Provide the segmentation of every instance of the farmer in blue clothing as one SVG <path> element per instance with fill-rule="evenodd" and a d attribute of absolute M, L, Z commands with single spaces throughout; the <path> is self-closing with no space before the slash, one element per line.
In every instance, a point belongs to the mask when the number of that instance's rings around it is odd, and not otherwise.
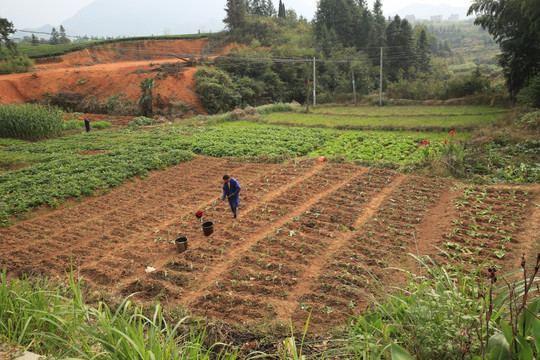
<path fill-rule="evenodd" d="M 223 187 L 223 195 L 221 199 L 222 200 L 228 199 L 231 209 L 234 215 L 234 219 L 238 218 L 237 217 L 238 211 L 238 207 L 240 202 L 239 195 L 241 188 L 237 180 L 232 178 L 228 175 L 224 175 L 223 178 L 224 182 Z"/>

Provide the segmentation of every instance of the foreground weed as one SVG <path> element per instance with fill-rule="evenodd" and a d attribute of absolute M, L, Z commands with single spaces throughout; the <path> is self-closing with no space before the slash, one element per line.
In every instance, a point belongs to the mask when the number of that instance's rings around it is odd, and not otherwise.
<path fill-rule="evenodd" d="M 540 302 L 537 274 L 540 268 L 540 253 L 538 253 L 535 265 L 529 277 L 526 265 L 525 255 L 523 253 L 521 263 L 522 271 L 516 271 L 502 276 L 501 278 L 504 283 L 501 287 L 495 289 L 495 284 L 499 280 L 496 275 L 496 269 L 492 267 L 488 268 L 490 284 L 488 291 L 483 297 L 485 306 L 481 315 L 469 328 L 468 334 L 473 327 L 481 345 L 481 356 L 475 356 L 473 360 L 478 360 L 486 358 L 491 359 L 532 359 L 537 358 L 540 351 Z M 493 309 L 497 307 L 498 303 L 503 303 L 504 316 L 497 322 L 494 334 L 490 336 L 489 323 L 493 316 Z M 520 276 L 522 272 L 523 278 L 515 280 L 515 276 Z M 463 356 L 467 355 L 469 351 L 466 347 Z"/>
<path fill-rule="evenodd" d="M 73 305 L 65 296 L 68 289 L 62 286 L 53 286 L 45 279 L 39 279 L 33 282 L 26 278 L 15 281 L 7 281 L 5 268 L 1 274 L 0 295 L 0 307 L 2 311 L 0 315 L 0 335 L 4 336 L 9 343 L 23 346 L 49 354 L 56 354 L 58 349 L 64 348 L 65 342 L 60 343 L 55 341 L 50 342 L 51 338 L 70 339 L 72 334 L 76 333 L 78 324 L 84 319 L 83 309 Z"/>
<path fill-rule="evenodd" d="M 197 327 L 189 327 L 185 324 L 187 317 L 181 319 L 173 327 L 164 319 L 161 306 L 156 307 L 151 318 L 144 315 L 143 309 L 132 304 L 128 297 L 114 311 L 102 302 L 96 307 L 89 306 L 84 303 L 79 281 L 74 280 L 73 271 L 69 277 L 69 288 L 62 285 L 51 285 L 46 279 L 33 281 L 27 279 L 7 281 L 5 268 L 1 274 L 0 297 L 0 338 L 5 338 L 8 344 L 22 346 L 40 354 L 57 358 L 95 359 L 174 359 L 216 359 L 233 360 L 237 358 L 238 350 L 229 348 L 224 344 L 217 343 L 209 347 L 204 345 L 205 332 Z"/>

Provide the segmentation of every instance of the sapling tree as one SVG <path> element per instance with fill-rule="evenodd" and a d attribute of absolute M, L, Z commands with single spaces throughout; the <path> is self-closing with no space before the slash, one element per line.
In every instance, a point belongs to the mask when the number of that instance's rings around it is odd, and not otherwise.
<path fill-rule="evenodd" d="M 148 117 L 152 116 L 153 112 L 152 105 L 153 99 L 153 95 L 152 91 L 154 86 L 154 79 L 146 78 L 141 83 L 141 87 L 142 95 L 139 104 L 141 110 L 141 114 Z"/>

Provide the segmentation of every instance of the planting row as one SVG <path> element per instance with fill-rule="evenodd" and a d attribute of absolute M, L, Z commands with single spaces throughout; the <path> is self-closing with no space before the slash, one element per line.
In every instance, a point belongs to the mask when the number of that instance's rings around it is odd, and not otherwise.
<path fill-rule="evenodd" d="M 230 225 L 231 211 L 213 203 L 206 207 L 204 219 L 211 218 L 215 221 L 216 232 L 208 238 L 196 242 L 185 255 L 185 262 L 181 266 L 177 263 L 172 263 L 166 266 L 166 271 L 170 279 L 190 277 L 190 283 L 201 285 L 212 281 L 220 276 L 212 272 L 222 264 L 232 261 L 231 255 L 239 251 L 244 251 L 256 241 L 275 228 L 281 227 L 298 209 L 302 204 L 309 205 L 315 197 L 321 196 L 335 186 L 335 182 L 343 181 L 353 175 L 350 166 L 341 165 L 336 167 L 323 164 L 316 164 L 312 161 L 294 161 L 277 168 L 272 172 L 264 174 L 256 181 L 247 184 L 242 191 L 242 201 L 250 205 L 240 207 L 240 218 Z M 180 283 L 182 288 L 170 292 L 179 292 L 190 289 L 190 285 Z M 186 234 L 190 233 L 189 224 L 186 228 Z M 181 296 L 186 299 L 185 295 Z"/>
<path fill-rule="evenodd" d="M 427 159 L 431 154 L 436 155 L 441 153 L 444 147 L 453 146 L 448 144 L 448 139 L 453 135 L 448 134 L 432 133 L 409 133 L 387 132 L 369 132 L 349 131 L 342 135 L 327 142 L 323 146 L 312 153 L 315 156 L 334 156 L 343 157 L 348 160 L 370 162 L 377 161 L 399 163 L 416 163 Z"/>
<path fill-rule="evenodd" d="M 317 280 L 302 298 L 301 303 L 305 304 L 304 309 L 314 307 L 313 317 L 319 321 L 334 322 L 338 314 L 354 314 L 368 303 L 373 293 L 372 289 L 377 282 L 384 283 L 390 286 L 403 280 L 399 273 L 390 269 L 407 263 L 408 253 L 418 253 L 417 234 L 424 219 L 438 202 L 438 197 L 447 184 L 445 182 L 410 177 L 393 186 L 385 186 L 386 196 L 379 198 L 380 203 L 374 212 L 366 214 L 367 218 L 362 218 L 358 231 L 351 234 L 343 245 L 333 256 L 328 258 L 328 264 L 318 276 Z"/>
<path fill-rule="evenodd" d="M 381 160 L 395 162 L 413 162 L 421 160 L 424 149 L 418 149 L 421 140 L 418 136 L 371 133 L 350 132 L 336 138 L 339 133 L 333 130 L 283 127 L 239 126 L 220 128 L 182 128 L 170 127 L 151 130 L 107 132 L 93 132 L 34 143 L 18 144 L 0 150 L 13 158 L 25 158 L 32 165 L 23 169 L 0 174 L 0 193 L 5 194 L 0 201 L 0 219 L 3 225 L 9 225 L 11 216 L 15 216 L 42 205 L 53 207 L 63 202 L 66 198 L 90 195 L 97 190 L 119 185 L 126 179 L 136 176 L 146 177 L 149 170 L 167 167 L 192 158 L 190 152 L 217 157 L 232 156 L 287 155 L 294 157 L 309 154 L 330 156 L 339 155 L 351 160 Z M 325 143 L 323 148 L 313 151 Z"/>
<path fill-rule="evenodd" d="M 482 260 L 491 253 L 498 259 L 503 259 L 510 252 L 518 252 L 516 235 L 523 230 L 523 225 L 525 212 L 529 207 L 530 190 L 507 187 L 494 187 L 466 186 L 457 200 L 454 202 L 455 214 L 449 225 L 449 231 L 444 234 L 443 245 L 448 252 L 460 260 L 475 263 Z"/>
<path fill-rule="evenodd" d="M 152 131 L 128 131 L 100 133 L 95 132 L 70 136 L 36 143 L 15 145 L 1 150 L 13 156 L 23 155 L 36 164 L 20 170 L 0 174 L 0 193 L 5 194 L 0 201 L 0 219 L 4 225 L 9 225 L 11 215 L 17 215 L 44 204 L 54 207 L 69 197 L 76 197 L 93 194 L 97 190 L 119 185 L 126 179 L 135 176 L 147 177 L 149 170 L 171 166 L 191 159 L 192 155 L 185 150 L 215 156 L 234 156 L 270 154 L 275 155 L 290 154 L 291 156 L 304 155 L 332 136 L 328 132 L 306 129 L 275 128 L 271 129 L 253 129 L 249 132 L 216 129 L 198 132 L 188 136 L 178 128 L 171 128 Z"/>

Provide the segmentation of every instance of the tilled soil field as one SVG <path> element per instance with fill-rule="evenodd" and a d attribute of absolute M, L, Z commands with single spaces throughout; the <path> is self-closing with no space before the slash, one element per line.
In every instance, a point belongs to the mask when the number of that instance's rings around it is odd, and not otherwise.
<path fill-rule="evenodd" d="M 71 203 L 55 210 L 36 212 L 32 218 L 0 230 L 0 267 L 6 267 L 10 277 L 32 274 L 65 277 L 72 263 L 74 270 L 91 288 L 123 296 L 135 293 L 134 298 L 141 302 L 158 301 L 170 306 L 180 305 L 196 314 L 236 323 L 248 323 L 278 320 L 303 325 L 312 309 L 310 328 L 317 329 L 343 323 L 349 315 L 356 314 L 366 307 L 375 282 L 381 281 L 391 286 L 404 280 L 404 274 L 392 266 L 416 270 L 416 262 L 407 254 L 428 255 L 440 261 L 452 261 L 440 251 L 445 250 L 454 260 L 468 264 L 490 255 L 505 270 L 517 269 L 521 254 L 539 250 L 540 238 L 539 223 L 540 186 L 536 185 L 518 186 L 473 186 L 442 179 L 404 175 L 390 170 L 359 167 L 351 164 L 320 163 L 311 159 L 297 159 L 284 164 L 252 164 L 205 157 L 197 157 L 190 162 L 156 172 L 144 180 L 130 181 L 106 194 Z M 237 178 L 242 186 L 239 218 L 234 221 L 227 203 L 219 201 L 222 175 L 226 173 Z M 214 232 L 206 237 L 195 214 L 198 209 L 204 212 L 203 221 L 214 221 Z M 188 249 L 180 254 L 173 243 L 180 236 L 188 237 Z M 146 266 L 152 266 L 157 271 L 146 273 Z"/>

